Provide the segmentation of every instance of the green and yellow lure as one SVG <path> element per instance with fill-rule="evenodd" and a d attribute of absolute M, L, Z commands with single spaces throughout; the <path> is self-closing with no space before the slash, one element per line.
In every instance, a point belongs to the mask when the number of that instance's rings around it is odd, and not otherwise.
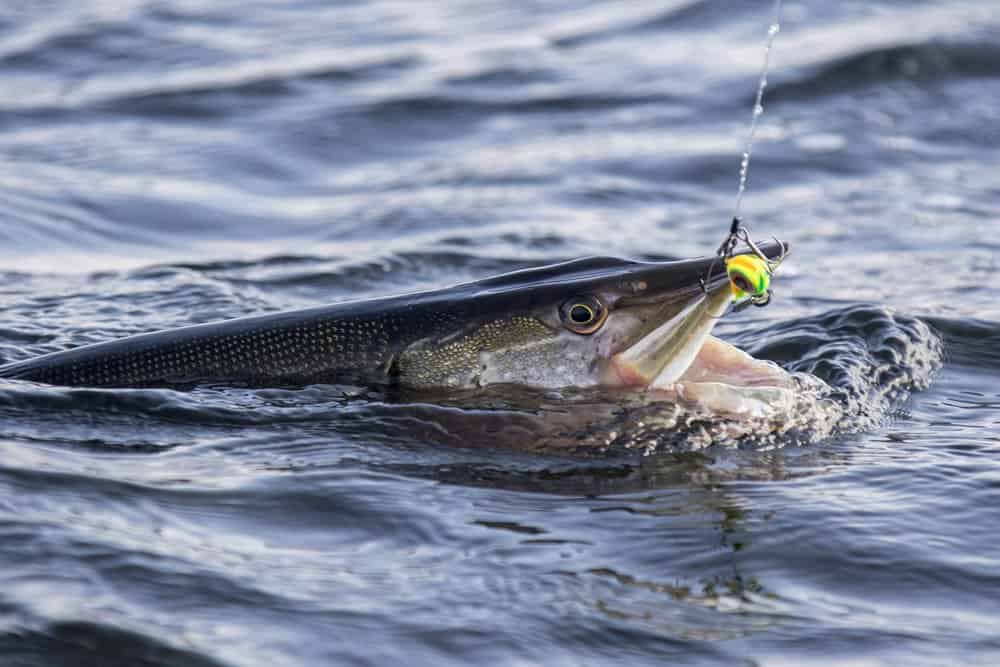
<path fill-rule="evenodd" d="M 741 301 L 748 298 L 766 296 L 770 285 L 771 267 L 762 259 L 753 255 L 744 254 L 732 256 L 726 260 L 726 268 L 734 301 Z"/>

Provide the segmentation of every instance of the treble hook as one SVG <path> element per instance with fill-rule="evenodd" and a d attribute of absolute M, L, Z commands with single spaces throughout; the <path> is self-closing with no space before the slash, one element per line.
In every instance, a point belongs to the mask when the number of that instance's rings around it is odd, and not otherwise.
<path fill-rule="evenodd" d="M 787 249 L 784 243 L 779 240 L 775 237 L 771 237 L 780 248 L 780 253 L 776 259 L 772 260 L 765 255 L 749 236 L 746 230 L 741 228 L 738 238 L 748 246 L 754 255 L 765 263 L 768 267 L 771 274 L 778 268 L 785 258 L 787 254 Z"/>
<path fill-rule="evenodd" d="M 709 267 L 705 277 L 698 279 L 703 293 L 708 294 L 708 285 L 712 280 L 718 259 L 722 259 L 728 268 L 739 242 L 743 242 L 749 250 L 766 268 L 768 276 L 772 275 L 784 260 L 788 253 L 787 246 L 777 238 L 773 238 L 779 249 L 779 254 L 774 260 L 770 259 L 757 245 L 750 237 L 748 230 L 743 226 L 740 217 L 734 217 L 728 234 L 719 247 L 713 260 Z M 752 295 L 744 301 L 735 305 L 734 309 L 738 311 L 750 305 L 761 307 L 768 305 L 773 295 L 769 288 L 765 293 Z"/>

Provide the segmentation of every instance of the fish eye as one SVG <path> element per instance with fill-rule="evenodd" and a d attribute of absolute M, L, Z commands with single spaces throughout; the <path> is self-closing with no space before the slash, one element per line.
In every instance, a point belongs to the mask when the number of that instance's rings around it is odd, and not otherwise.
<path fill-rule="evenodd" d="M 596 314 L 590 306 L 585 304 L 576 304 L 571 307 L 569 315 L 570 319 L 576 324 L 588 324 L 595 319 Z"/>
<path fill-rule="evenodd" d="M 565 302 L 560 309 L 560 315 L 565 326 L 573 332 L 581 334 L 591 334 L 598 330 L 603 324 L 607 316 L 607 310 L 597 298 L 590 296 L 572 298 Z"/>

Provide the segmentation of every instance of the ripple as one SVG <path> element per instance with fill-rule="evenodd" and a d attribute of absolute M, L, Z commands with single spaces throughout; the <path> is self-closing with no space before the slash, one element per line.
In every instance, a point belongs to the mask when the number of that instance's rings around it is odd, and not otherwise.
<path fill-rule="evenodd" d="M 724 29 L 727 23 L 745 20 L 758 8 L 749 3 L 726 7 L 706 0 L 674 0 L 657 5 L 667 5 L 666 9 L 657 9 L 636 20 L 619 21 L 620 15 L 610 16 L 605 16 L 599 12 L 571 30 L 562 29 L 551 39 L 553 45 L 560 48 L 573 48 L 628 35 L 640 35 L 646 32 L 675 31 L 690 29 L 700 29 L 707 25 L 714 25 L 716 30 Z M 593 28 L 594 23 L 601 27 Z"/>
<path fill-rule="evenodd" d="M 480 117 L 493 113 L 523 113 L 596 111 L 629 106 L 663 104 L 678 101 L 673 96 L 664 94 L 637 93 L 629 94 L 596 93 L 564 93 L 531 95 L 513 99 L 496 95 L 484 97 L 437 95 L 413 96 L 380 100 L 367 105 L 361 112 L 367 117 L 384 122 L 416 116 L 424 119 L 441 117 L 446 118 L 473 115 Z"/>
<path fill-rule="evenodd" d="M 370 79 L 412 66 L 418 59 L 408 55 L 387 58 L 383 53 L 373 58 L 359 57 L 353 54 L 337 53 L 330 55 L 310 53 L 302 57 L 270 62 L 229 65 L 206 71 L 188 71 L 153 82 L 144 81 L 131 86 L 126 82 L 116 82 L 112 85 L 89 84 L 76 93 L 77 102 L 101 110 L 129 115 L 199 118 L 223 117 L 230 114 L 233 102 L 246 106 L 255 103 L 260 109 L 274 103 L 271 98 L 293 95 L 299 82 L 323 83 L 329 85 Z"/>
<path fill-rule="evenodd" d="M 844 93 L 888 82 L 902 80 L 917 83 L 968 78 L 994 78 L 1000 76 L 1000 48 L 995 43 L 945 42 L 928 41 L 912 44 L 898 44 L 856 52 L 833 61 L 813 66 L 810 72 L 791 80 L 776 82 L 768 88 L 768 98 L 773 101 L 788 100 L 806 100 Z"/>
<path fill-rule="evenodd" d="M 11 664 L 25 667 L 58 664 L 71 664 L 83 667 L 183 666 L 190 667 L 220 667 L 224 664 L 194 651 L 175 648 L 155 636 L 129 631 L 110 625 L 82 620 L 49 624 L 40 629 L 19 631 L 0 635 L 0 655 Z"/>
<path fill-rule="evenodd" d="M 972 369 L 991 370 L 1000 369 L 1000 323 L 970 319 L 960 319 L 940 317 L 927 317 L 927 321 L 941 335 L 945 342 L 946 358 L 948 363 L 967 367 Z"/>

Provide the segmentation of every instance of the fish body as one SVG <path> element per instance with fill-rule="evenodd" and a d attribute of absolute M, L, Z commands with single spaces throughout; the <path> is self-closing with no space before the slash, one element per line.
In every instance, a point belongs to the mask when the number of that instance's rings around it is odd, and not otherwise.
<path fill-rule="evenodd" d="M 0 377 L 64 386 L 133 387 L 199 385 L 285 386 L 318 383 L 343 383 L 421 388 L 466 388 L 498 383 L 538 386 L 648 385 L 682 375 L 689 368 L 731 297 L 727 275 L 718 258 L 665 262 L 643 262 L 597 257 L 523 270 L 438 290 L 244 318 L 149 333 L 57 352 L 0 367 Z M 777 257 L 787 251 L 783 243 L 762 244 L 768 257 Z"/>

